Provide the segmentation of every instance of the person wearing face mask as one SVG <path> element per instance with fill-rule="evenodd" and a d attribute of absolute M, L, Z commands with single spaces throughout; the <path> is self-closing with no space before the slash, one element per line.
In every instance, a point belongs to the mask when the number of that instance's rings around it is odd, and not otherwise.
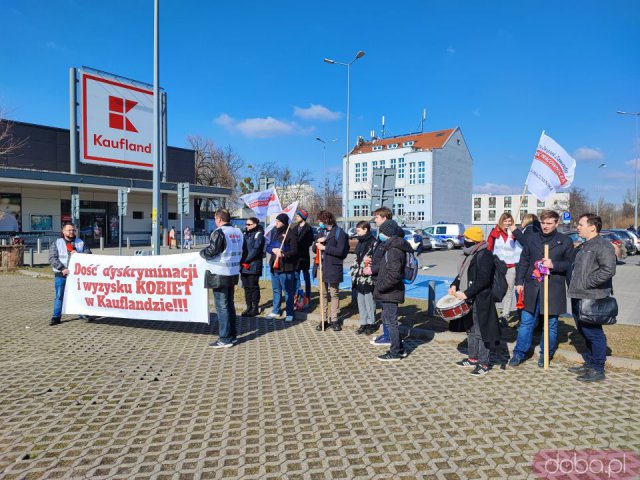
<path fill-rule="evenodd" d="M 51 266 L 55 274 L 54 278 L 55 294 L 53 312 L 49 325 L 54 326 L 61 323 L 61 318 L 65 287 L 68 274 L 69 274 L 68 266 L 72 255 L 77 253 L 88 254 L 92 253 L 89 247 L 80 239 L 76 237 L 76 229 L 74 224 L 69 222 L 64 224 L 61 231 L 61 237 L 50 244 L 48 259 Z M 89 321 L 93 318 L 89 316 Z M 82 315 L 81 318 L 86 318 Z"/>
<path fill-rule="evenodd" d="M 514 289 L 516 266 L 519 261 L 522 250 L 522 246 L 515 238 L 512 232 L 514 228 L 514 219 L 510 213 L 505 212 L 500 217 L 497 225 L 490 233 L 487 240 L 487 249 L 506 264 L 507 270 L 506 277 L 508 289 L 505 295 L 501 302 L 502 308 L 502 318 L 506 323 L 513 318 L 512 312 L 516 311 L 516 301 Z"/>
<path fill-rule="evenodd" d="M 389 350 L 376 358 L 381 361 L 398 361 L 406 356 L 397 321 L 398 311 L 398 305 L 405 302 L 404 270 L 406 261 L 406 254 L 414 252 L 412 247 L 402 236 L 398 236 L 398 224 L 392 220 L 387 220 L 380 225 L 378 237 L 382 244 L 377 248 L 383 252 L 373 258 L 373 270 L 378 271 L 373 294 L 374 300 L 380 303 L 382 307 L 382 312 L 381 316 L 383 325 L 386 325 L 390 341 Z"/>
<path fill-rule="evenodd" d="M 254 317 L 259 315 L 260 292 L 259 279 L 262 273 L 263 263 L 263 251 L 265 242 L 264 231 L 257 218 L 251 217 L 246 220 L 246 226 L 244 232 L 244 236 L 243 251 L 241 259 L 241 279 L 245 295 L 246 308 L 240 315 L 244 317 Z"/>
<path fill-rule="evenodd" d="M 356 231 L 358 242 L 355 251 L 355 259 L 351 268 L 352 288 L 356 293 L 356 300 L 360 317 L 360 325 L 355 334 L 368 334 L 373 333 L 375 320 L 375 302 L 373 298 L 374 285 L 372 273 L 366 274 L 364 272 L 369 266 L 375 240 L 371 233 L 371 228 L 369 222 L 365 221 L 360 221 L 356 226 Z"/>
<path fill-rule="evenodd" d="M 521 317 L 516 344 L 509 365 L 515 367 L 521 364 L 527 356 L 532 344 L 533 334 L 538 318 L 539 312 L 544 312 L 543 277 L 536 263 L 542 260 L 542 265 L 550 270 L 548 281 L 549 294 L 548 299 L 549 327 L 549 359 L 551 360 L 557 347 L 557 334 L 558 316 L 567 311 L 566 296 L 566 284 L 567 274 L 570 270 L 573 258 L 573 243 L 569 237 L 557 231 L 560 216 L 556 211 L 545 210 L 540 214 L 541 231 L 531 235 L 525 244 L 516 271 L 516 290 L 520 296 L 524 291 L 524 308 Z M 541 369 L 544 365 L 544 336 L 540 342 L 540 354 L 538 365 Z M 544 245 L 549 246 L 549 258 L 544 258 Z"/>
<path fill-rule="evenodd" d="M 348 254 L 349 246 L 346 232 L 336 225 L 335 216 L 330 211 L 322 210 L 316 216 L 320 224 L 320 228 L 326 233 L 320 233 L 313 246 L 313 253 L 320 252 L 320 260 L 322 264 L 322 269 L 325 297 L 325 318 L 330 319 L 326 322 L 325 327 L 330 327 L 335 331 L 342 331 L 342 321 L 339 317 L 339 285 L 343 279 L 343 263 Z M 323 326 L 321 322 L 315 329 L 322 332 Z"/>
<path fill-rule="evenodd" d="M 286 213 L 281 213 L 276 217 L 275 228 L 271 233 L 267 251 L 271 255 L 269 263 L 270 267 L 273 293 L 273 303 L 272 312 L 266 317 L 277 318 L 281 315 L 281 304 L 284 293 L 285 300 L 286 322 L 292 322 L 294 318 L 295 272 L 298 261 L 298 241 L 296 228 L 288 228 L 290 220 Z"/>
<path fill-rule="evenodd" d="M 478 227 L 470 227 L 464 231 L 464 247 L 463 252 L 464 258 L 459 269 L 459 273 L 451 285 L 448 293 L 455 296 L 459 299 L 471 303 L 471 312 L 464 319 L 468 342 L 468 357 L 455 364 L 461 367 L 473 367 L 471 374 L 475 376 L 481 376 L 489 372 L 490 366 L 490 349 L 500 343 L 501 335 L 496 308 L 492 296 L 492 290 L 494 271 L 495 267 L 492 253 L 488 249 L 488 244 L 484 239 L 483 231 Z"/>

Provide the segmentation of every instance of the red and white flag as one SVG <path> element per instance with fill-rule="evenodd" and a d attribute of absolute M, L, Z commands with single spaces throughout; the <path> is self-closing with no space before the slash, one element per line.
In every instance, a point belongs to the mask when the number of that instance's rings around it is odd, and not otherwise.
<path fill-rule="evenodd" d="M 299 201 L 295 201 L 284 209 L 283 211 L 277 213 L 286 213 L 289 218 L 289 222 L 291 223 L 296 213 Z M 275 229 L 275 223 L 276 219 L 274 218 L 270 224 L 269 224 L 265 230 L 265 236 L 267 236 L 274 227 Z"/>
<path fill-rule="evenodd" d="M 282 211 L 282 208 L 275 188 L 243 195 L 240 197 L 249 208 L 253 210 L 257 218 L 264 221 L 268 215 L 276 215 Z"/>
<path fill-rule="evenodd" d="M 543 131 L 527 179 L 527 186 L 529 191 L 537 196 L 539 200 L 544 201 L 559 188 L 568 188 L 571 184 L 574 178 L 576 165 L 576 161 L 557 143 Z"/>

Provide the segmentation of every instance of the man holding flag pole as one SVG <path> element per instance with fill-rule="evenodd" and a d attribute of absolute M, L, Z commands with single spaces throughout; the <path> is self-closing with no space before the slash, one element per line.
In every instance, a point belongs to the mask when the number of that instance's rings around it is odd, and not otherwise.
<path fill-rule="evenodd" d="M 516 290 L 519 296 L 524 295 L 524 306 L 518 331 L 517 341 L 509 365 L 515 368 L 524 361 L 532 344 L 533 332 L 540 312 L 544 312 L 544 336 L 540 343 L 541 355 L 537 366 L 547 368 L 557 346 L 557 328 L 558 316 L 567 311 L 566 298 L 566 276 L 571 267 L 573 255 L 573 245 L 570 238 L 557 231 L 560 216 L 556 211 L 546 210 L 540 214 L 541 231 L 533 234 L 525 246 L 516 270 Z M 527 188 L 541 200 L 545 200 L 559 188 L 569 188 L 574 177 L 576 162 L 567 152 L 543 131 L 522 195 L 526 194 Z"/>

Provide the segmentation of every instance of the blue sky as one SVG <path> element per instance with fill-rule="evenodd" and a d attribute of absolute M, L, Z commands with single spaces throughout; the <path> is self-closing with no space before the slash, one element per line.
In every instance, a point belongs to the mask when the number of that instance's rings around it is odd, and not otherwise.
<path fill-rule="evenodd" d="M 380 131 L 381 115 L 385 115 L 388 136 L 417 131 L 423 107 L 427 109 L 426 131 L 461 126 L 473 157 L 475 191 L 520 192 L 542 129 L 579 159 L 575 184 L 618 203 L 633 181 L 635 119 L 614 113 L 618 110 L 640 112 L 640 1 L 421 1 L 223 2 L 161 0 L 161 83 L 169 95 L 169 144 L 187 147 L 186 136 L 200 134 L 223 146 L 230 145 L 249 163 L 273 160 L 295 167 L 310 167 L 318 181 L 322 176 L 322 147 L 315 137 L 338 140 L 327 145 L 327 164 L 336 176 L 345 147 L 346 68 L 322 63 L 323 56 L 347 62 L 361 49 L 367 53 L 351 67 L 351 142 L 374 129 Z M 68 67 L 85 65 L 145 82 L 152 81 L 153 1 L 1 0 L 0 103 L 12 119 L 68 128 Z"/>

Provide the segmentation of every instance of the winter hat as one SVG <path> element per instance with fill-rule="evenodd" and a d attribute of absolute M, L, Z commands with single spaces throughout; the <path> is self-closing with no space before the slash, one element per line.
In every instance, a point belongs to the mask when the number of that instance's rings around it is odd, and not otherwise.
<path fill-rule="evenodd" d="M 483 241 L 484 240 L 484 236 L 483 232 L 481 228 L 476 226 L 472 226 L 472 227 L 467 228 L 464 232 L 463 236 L 473 241 L 478 243 Z"/>
<path fill-rule="evenodd" d="M 388 219 L 386 221 L 381 224 L 378 231 L 388 237 L 390 237 L 394 236 L 397 232 L 398 228 L 398 224 L 395 221 Z"/>
<path fill-rule="evenodd" d="M 303 209 L 299 209 L 296 213 L 298 215 L 302 218 L 303 221 L 306 221 L 309 215 L 307 211 Z"/>
<path fill-rule="evenodd" d="M 285 213 L 281 213 L 276 216 L 276 220 L 277 220 L 284 224 L 284 225 L 288 225 L 289 223 L 289 218 L 287 214 Z"/>

